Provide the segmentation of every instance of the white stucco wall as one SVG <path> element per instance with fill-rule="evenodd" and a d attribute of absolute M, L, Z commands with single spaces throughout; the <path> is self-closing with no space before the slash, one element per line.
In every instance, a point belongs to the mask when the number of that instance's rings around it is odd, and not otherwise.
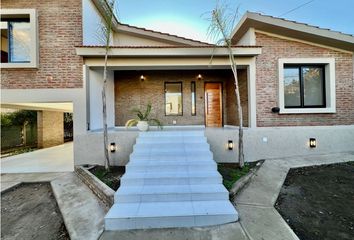
<path fill-rule="evenodd" d="M 99 31 L 100 27 L 102 23 L 102 19 L 100 14 L 91 0 L 82 0 L 82 10 L 83 14 L 82 18 L 83 24 L 83 45 L 100 45 L 101 43 L 98 36 L 97 35 Z"/>
<path fill-rule="evenodd" d="M 265 128 L 245 129 L 244 134 L 244 149 L 246 161 L 256 161 L 262 159 L 279 158 L 283 157 L 311 155 L 354 151 L 354 126 L 323 126 L 319 127 L 295 127 Z M 235 128 L 207 128 L 205 132 L 216 162 L 238 162 L 237 152 L 238 146 L 238 130 Z M 77 137 L 78 150 L 75 154 L 75 164 L 97 164 L 104 165 L 103 161 L 102 132 L 91 132 Z M 137 131 L 118 130 L 109 132 L 110 142 L 115 142 L 119 149 L 114 153 L 112 153 L 113 165 L 125 165 L 129 160 L 129 155 L 132 153 L 135 140 L 138 135 Z M 308 147 L 308 140 L 313 137 L 317 139 L 317 147 L 313 149 Z M 228 140 L 234 140 L 234 150 L 231 151 L 227 149 L 227 144 Z"/>
<path fill-rule="evenodd" d="M 90 126 L 90 130 L 103 129 L 102 110 L 102 99 L 103 77 L 103 70 L 94 70 L 90 69 L 88 76 L 89 100 L 89 119 L 88 119 Z M 115 123 L 115 118 L 114 95 L 114 71 L 108 71 L 107 80 L 106 96 L 107 116 L 107 123 L 108 127 L 114 127 Z"/>
<path fill-rule="evenodd" d="M 114 33 L 114 45 L 119 46 L 171 46 L 172 44 L 162 40 L 157 40 L 149 39 L 148 37 L 144 37 L 131 34 L 128 34 L 120 32 L 118 33 Z"/>
<path fill-rule="evenodd" d="M 253 28 L 249 28 L 247 31 L 237 43 L 237 45 L 242 45 L 246 46 L 251 45 L 256 45 L 255 29 Z"/>

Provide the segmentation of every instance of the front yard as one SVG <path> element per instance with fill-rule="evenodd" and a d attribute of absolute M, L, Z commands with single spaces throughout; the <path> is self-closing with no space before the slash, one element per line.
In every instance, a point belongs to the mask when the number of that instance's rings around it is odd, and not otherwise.
<path fill-rule="evenodd" d="M 68 240 L 70 238 L 64 224 L 63 219 L 58 207 L 50 185 L 49 183 L 36 183 L 34 184 L 22 184 L 19 186 L 11 189 L 6 192 L 1 194 L 1 239 L 52 240 Z"/>
<path fill-rule="evenodd" d="M 313 240 L 317 239 L 328 240 L 350 240 L 354 239 L 354 162 L 318 166 L 290 169 L 277 201 L 275 207 L 301 240 Z"/>

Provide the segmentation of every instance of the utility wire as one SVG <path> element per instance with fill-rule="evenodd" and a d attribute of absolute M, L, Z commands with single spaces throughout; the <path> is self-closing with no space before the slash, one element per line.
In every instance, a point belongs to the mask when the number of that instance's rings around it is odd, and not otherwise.
<path fill-rule="evenodd" d="M 281 17 L 288 14 L 289 13 L 290 13 L 302 7 L 311 3 L 315 1 L 316 0 L 311 0 L 298 6 L 280 15 L 277 17 Z"/>

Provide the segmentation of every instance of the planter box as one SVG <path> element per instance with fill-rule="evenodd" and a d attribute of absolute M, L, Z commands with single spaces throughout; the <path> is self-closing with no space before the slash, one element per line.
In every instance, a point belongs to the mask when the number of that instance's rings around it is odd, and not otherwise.
<path fill-rule="evenodd" d="M 88 169 L 82 166 L 75 166 L 75 171 L 78 176 L 93 192 L 99 199 L 103 202 L 107 209 L 111 208 L 114 202 L 114 197 L 115 191 L 113 190 L 104 183 L 90 172 Z"/>

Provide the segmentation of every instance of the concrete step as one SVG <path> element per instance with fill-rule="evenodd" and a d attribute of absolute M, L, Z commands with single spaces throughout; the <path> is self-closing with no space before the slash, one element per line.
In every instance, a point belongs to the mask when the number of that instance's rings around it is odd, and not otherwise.
<path fill-rule="evenodd" d="M 205 153 L 197 153 L 186 155 L 178 155 L 171 153 L 167 153 L 158 155 L 142 154 L 131 154 L 129 163 L 143 162 L 164 161 L 176 162 L 187 161 L 210 161 L 214 162 L 213 157 L 211 152 L 206 152 L 208 153 L 203 152 Z"/>
<path fill-rule="evenodd" d="M 126 167 L 127 171 L 132 172 L 130 171 L 143 172 L 151 172 L 149 171 L 158 172 L 165 171 L 169 172 L 174 171 L 178 172 L 183 171 L 210 171 L 217 170 L 217 165 L 215 162 L 211 161 L 190 161 L 192 162 L 183 161 L 177 162 L 179 161 L 167 161 L 160 160 L 156 161 L 145 161 L 147 162 L 141 161 L 131 162 L 126 165 Z"/>
<path fill-rule="evenodd" d="M 134 148 L 132 155 L 133 154 L 137 155 L 148 154 L 153 155 L 157 155 L 157 156 L 165 153 L 177 155 L 182 155 L 192 153 L 210 153 L 211 155 L 210 148 L 208 145 L 201 146 L 203 145 L 196 146 L 194 147 L 195 146 L 184 145 L 184 147 L 176 147 L 169 145 L 171 146 L 158 147 L 160 146 L 148 147 L 150 146 Z"/>
<path fill-rule="evenodd" d="M 197 136 L 204 137 L 204 131 L 150 131 L 146 132 L 140 132 L 139 134 L 139 138 L 152 137 L 176 137 L 180 136 L 187 137 L 193 137 Z"/>
<path fill-rule="evenodd" d="M 147 137 L 139 137 L 136 139 L 136 143 L 145 143 L 164 144 L 183 143 L 205 143 L 207 142 L 207 138 L 203 136 L 176 136 L 172 137 L 168 136 L 164 137 L 165 136 L 153 137 L 145 136 Z"/>
<path fill-rule="evenodd" d="M 190 151 L 191 149 L 206 150 L 210 150 L 210 148 L 209 144 L 205 142 L 195 143 L 186 143 L 182 142 L 176 143 L 159 143 L 151 142 L 149 143 L 136 143 L 133 148 L 134 152 L 136 149 L 137 151 L 142 150 L 148 150 L 152 151 L 161 150 L 169 152 L 172 151 L 182 150 Z"/>
<path fill-rule="evenodd" d="M 178 149 L 171 151 L 167 151 L 165 150 L 149 152 L 144 150 L 138 151 L 133 151 L 133 152 L 130 156 L 130 160 L 133 161 L 135 160 L 135 157 L 148 157 L 156 159 L 161 159 L 173 157 L 178 157 L 176 158 L 183 157 L 198 157 L 213 158 L 213 153 L 209 150 L 204 150 L 206 149 L 200 150 L 196 149 L 196 150 L 191 149 L 187 151 L 183 150 L 179 150 Z"/>
<path fill-rule="evenodd" d="M 136 186 L 126 186 L 119 188 L 114 197 L 116 203 L 121 203 L 148 202 L 159 202 L 182 201 L 196 201 L 225 200 L 229 200 L 229 193 L 222 184 L 210 184 L 206 185 L 168 185 L 162 186 L 158 185 Z"/>
<path fill-rule="evenodd" d="M 132 186 L 141 185 L 175 185 L 198 184 L 217 184 L 222 183 L 222 178 L 220 174 L 216 171 L 189 171 L 187 172 L 130 172 L 126 172 L 121 179 L 121 185 L 134 185 Z"/>
<path fill-rule="evenodd" d="M 233 222 L 238 220 L 238 215 L 233 205 L 227 200 L 220 201 L 186 201 L 164 202 L 152 202 L 130 203 L 122 203 L 114 204 L 105 217 L 105 228 L 109 231 L 129 229 L 160 228 L 179 227 L 202 226 L 206 226 Z"/>
<path fill-rule="evenodd" d="M 217 169 L 217 165 L 213 159 L 213 154 L 207 141 L 203 131 L 153 131 L 140 133 L 133 148 L 133 152 L 130 156 L 130 160 L 126 167 L 126 172 L 121 179 L 121 186 L 115 194 L 115 203 L 106 216 L 105 221 L 106 230 L 117 230 L 147 228 L 186 227 L 214 225 L 236 221 L 238 217 L 236 210 L 230 202 L 228 196 L 228 192 L 222 184 L 222 178 Z"/>

